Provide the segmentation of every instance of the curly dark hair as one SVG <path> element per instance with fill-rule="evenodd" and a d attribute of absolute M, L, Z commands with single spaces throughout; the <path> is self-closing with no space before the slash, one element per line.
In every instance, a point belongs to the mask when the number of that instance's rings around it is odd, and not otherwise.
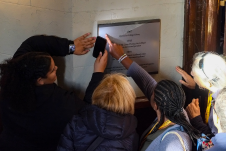
<path fill-rule="evenodd" d="M 153 131 L 155 131 L 163 124 L 164 120 L 164 116 L 165 116 L 171 121 L 183 127 L 185 131 L 189 135 L 193 142 L 194 144 L 194 139 L 197 139 L 201 137 L 201 136 L 200 132 L 191 125 L 187 120 L 185 115 L 183 111 L 183 108 L 185 103 L 186 97 L 184 92 L 183 89 L 174 82 L 169 80 L 161 80 L 157 85 L 154 91 L 154 100 L 156 103 L 161 113 L 161 118 L 159 122 Z"/>
<path fill-rule="evenodd" d="M 3 101 L 7 101 L 11 109 L 15 111 L 22 112 L 28 112 L 34 110 L 36 106 L 35 92 L 36 82 L 38 78 L 46 78 L 47 73 L 50 69 L 51 62 L 51 58 L 49 54 L 48 53 L 38 52 L 30 52 L 18 57 L 5 60 L 4 62 L 0 64 L 0 86 L 1 90 L 0 94 L 2 102 Z"/>

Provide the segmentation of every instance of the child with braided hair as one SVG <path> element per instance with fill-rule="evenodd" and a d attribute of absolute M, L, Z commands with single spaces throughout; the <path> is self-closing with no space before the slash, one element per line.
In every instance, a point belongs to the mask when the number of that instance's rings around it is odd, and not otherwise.
<path fill-rule="evenodd" d="M 120 60 L 123 66 L 128 70 L 127 75 L 131 76 L 136 83 L 145 95 L 148 98 L 153 109 L 156 111 L 157 117 L 154 122 L 150 126 L 144 133 L 141 137 L 140 146 L 140 150 L 145 150 L 149 151 L 153 150 L 162 151 L 178 151 L 185 150 L 189 151 L 192 150 L 192 140 L 197 139 L 200 137 L 199 131 L 192 127 L 192 126 L 189 122 L 187 115 L 183 107 L 185 103 L 185 95 L 183 89 L 175 83 L 171 81 L 167 80 L 163 80 L 158 83 L 142 68 L 134 62 L 127 56 L 122 60 Z M 124 55 L 124 51 L 121 45 L 116 44 L 111 42 L 111 41 L 106 34 L 107 40 L 109 44 L 109 51 L 112 56 L 117 60 Z M 174 133 L 165 134 L 164 131 L 170 131 L 171 128 Z"/>

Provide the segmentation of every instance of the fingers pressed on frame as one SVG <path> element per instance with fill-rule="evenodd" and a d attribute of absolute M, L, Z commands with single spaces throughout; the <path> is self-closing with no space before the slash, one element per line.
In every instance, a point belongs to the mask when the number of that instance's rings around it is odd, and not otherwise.
<path fill-rule="evenodd" d="M 93 47 L 95 45 L 93 44 L 84 46 L 85 48 L 89 48 L 88 49 Z"/>
<path fill-rule="evenodd" d="M 90 41 L 88 42 L 83 43 L 86 45 L 94 45 L 94 41 Z"/>
<path fill-rule="evenodd" d="M 92 33 L 87 33 L 85 34 L 80 37 L 80 39 L 84 39 L 90 35 Z"/>
<path fill-rule="evenodd" d="M 178 67 L 176 70 L 177 70 L 177 72 L 183 76 L 185 75 L 185 71 L 184 71 Z"/>
<path fill-rule="evenodd" d="M 96 40 L 92 37 L 88 38 L 87 38 L 82 41 L 85 43 L 94 41 Z"/>
<path fill-rule="evenodd" d="M 107 42 L 108 42 L 111 47 L 112 45 L 112 43 L 107 34 L 105 35 Z"/>

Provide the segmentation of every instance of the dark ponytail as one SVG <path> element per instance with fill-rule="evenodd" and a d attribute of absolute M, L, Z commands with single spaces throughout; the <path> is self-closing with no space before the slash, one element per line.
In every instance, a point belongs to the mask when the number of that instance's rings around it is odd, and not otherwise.
<path fill-rule="evenodd" d="M 22 112 L 26 112 L 34 110 L 36 106 L 35 92 L 36 82 L 38 78 L 46 78 L 46 76 L 50 68 L 51 60 L 50 55 L 46 53 L 38 52 L 30 52 L 16 58 L 6 60 L 1 64 L 0 65 L 0 75 L 1 99 L 3 101 L 7 101 L 11 109 L 15 111 Z"/>
<path fill-rule="evenodd" d="M 183 109 L 185 102 L 185 98 L 186 100 L 185 94 L 182 88 L 172 81 L 166 80 L 161 80 L 157 85 L 154 91 L 154 100 L 160 110 L 161 114 L 161 118 L 159 123 L 156 127 L 156 129 L 158 129 L 164 121 L 164 116 L 170 120 L 170 121 L 179 125 L 183 127 L 186 133 L 189 135 L 193 142 L 194 142 L 194 138 L 197 139 L 201 136 L 199 131 L 192 126 L 187 120 L 185 115 L 183 111 Z M 160 125 L 161 120 L 162 122 Z"/>

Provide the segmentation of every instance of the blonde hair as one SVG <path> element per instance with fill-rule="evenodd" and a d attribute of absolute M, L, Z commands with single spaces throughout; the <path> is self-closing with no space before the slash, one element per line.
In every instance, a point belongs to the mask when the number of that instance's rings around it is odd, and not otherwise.
<path fill-rule="evenodd" d="M 104 109 L 117 113 L 122 114 L 134 114 L 134 108 L 135 98 L 136 96 L 134 91 L 132 87 L 129 82 L 123 74 L 115 73 L 114 74 L 110 74 L 106 75 L 99 85 L 95 90 L 92 97 L 92 104 Z"/>
<path fill-rule="evenodd" d="M 224 56 L 220 55 L 216 54 L 218 53 L 208 52 L 199 52 L 194 55 L 193 59 L 192 72 L 196 74 L 204 83 L 206 86 L 211 84 L 213 89 L 217 90 L 222 89 L 226 86 L 226 64 Z M 201 70 L 200 68 L 200 60 L 203 59 L 202 68 Z"/>

